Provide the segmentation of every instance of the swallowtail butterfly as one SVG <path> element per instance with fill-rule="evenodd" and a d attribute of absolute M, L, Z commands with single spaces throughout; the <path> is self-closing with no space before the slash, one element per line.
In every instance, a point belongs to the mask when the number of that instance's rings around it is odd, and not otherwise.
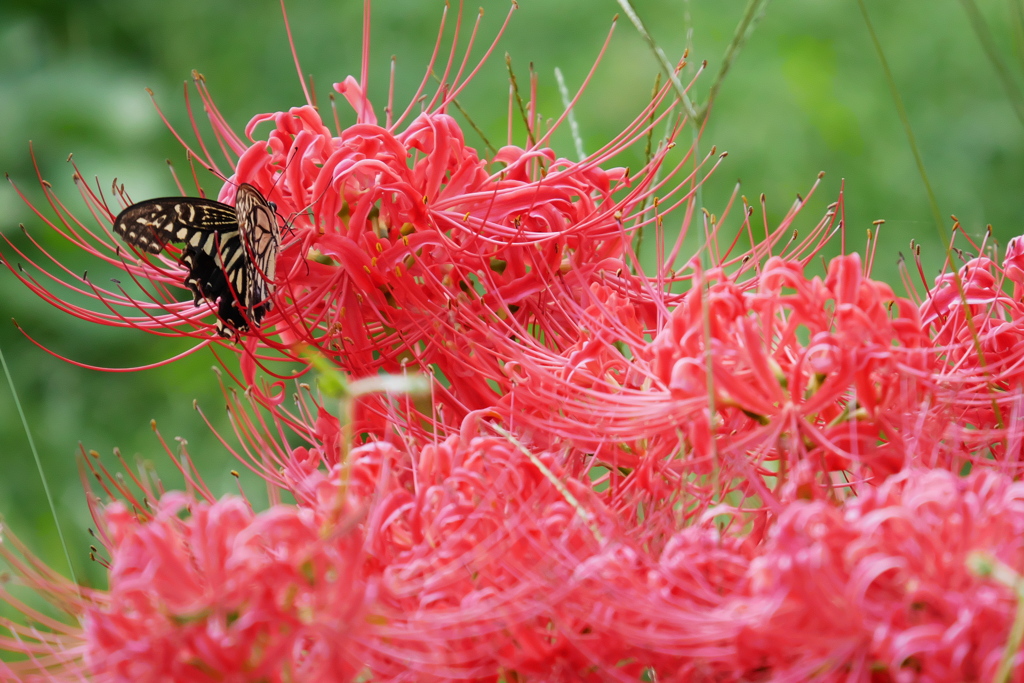
<path fill-rule="evenodd" d="M 130 205 L 116 217 L 113 227 L 126 243 L 148 253 L 159 254 L 168 243 L 184 243 L 180 262 L 189 269 L 184 283 L 193 291 L 195 306 L 201 299 L 217 306 L 217 332 L 227 338 L 258 324 L 272 305 L 270 297 L 274 290 L 275 267 L 280 245 L 280 233 L 275 214 L 275 207 L 253 186 L 244 183 L 238 186 L 235 207 L 205 198 L 175 197 L 153 199 Z"/>

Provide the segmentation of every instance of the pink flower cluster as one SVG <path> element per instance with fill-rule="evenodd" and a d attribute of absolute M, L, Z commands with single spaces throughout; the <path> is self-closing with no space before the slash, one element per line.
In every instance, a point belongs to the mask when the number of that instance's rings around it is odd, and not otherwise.
<path fill-rule="evenodd" d="M 1024 572 L 1024 373 L 1024 240 L 1014 240 L 1001 260 L 988 249 L 904 298 L 873 278 L 859 255 L 845 252 L 813 275 L 821 249 L 844 225 L 841 198 L 801 240 L 791 226 L 804 200 L 761 240 L 754 240 L 750 206 L 735 220 L 738 238 L 725 238 L 729 216 L 700 215 L 696 192 L 718 157 L 673 149 L 682 125 L 669 87 L 660 90 L 615 140 L 580 162 L 557 156 L 530 100 L 527 146 L 508 143 L 487 159 L 471 147 L 449 107 L 468 79 L 453 53 L 437 93 L 412 99 L 423 111 L 378 121 L 366 91 L 366 74 L 334 86 L 355 110 L 356 124 L 331 131 L 311 104 L 253 119 L 241 139 L 224 124 L 201 81 L 196 84 L 232 173 L 220 192 L 226 202 L 243 181 L 263 191 L 287 220 L 270 315 L 237 343 L 215 335 L 212 309 L 182 299 L 184 269 L 173 257 L 129 253 L 110 233 L 111 208 L 97 188 L 79 184 L 94 221 L 79 221 L 47 190 L 53 214 L 37 214 L 71 242 L 122 269 L 135 288 L 106 289 L 43 264 L 9 242 L 1 257 L 20 280 L 47 301 L 85 320 L 186 338 L 236 354 L 244 402 L 226 392 L 237 433 L 237 458 L 268 482 L 274 504 L 259 513 L 241 496 L 215 497 L 192 468 L 178 460 L 190 492 L 161 492 L 136 479 L 131 486 L 92 463 L 103 493 L 92 506 L 110 570 L 107 590 L 79 589 L 37 561 L 8 533 L 0 552 L 22 580 L 68 616 L 62 623 L 3 593 L 23 619 L 4 619 L 0 648 L 22 657 L 0 664 L 0 680 L 132 681 L 971 681 L 1024 676 L 1011 634 L 1018 598 L 1013 588 L 969 569 L 969 557 L 983 556 Z M 341 409 L 327 389 L 287 406 L 288 382 L 307 373 L 310 355 L 347 381 Z M 670 133 L 638 170 L 616 167 L 615 158 L 669 123 Z M 429 378 L 429 397 L 391 388 L 412 374 Z M 201 139 L 193 157 L 212 171 L 219 167 Z M 692 232 L 700 232 L 701 253 L 680 257 Z M 638 248 L 643 232 L 653 236 L 654 266 Z M 69 301 L 60 287 L 93 299 L 93 308 Z"/>
<path fill-rule="evenodd" d="M 72 680 L 85 674 L 95 680 L 198 681 L 499 680 L 510 675 L 537 680 L 636 680 L 645 674 L 663 680 L 993 680 L 1016 607 L 1012 591 L 968 571 L 968 555 L 980 549 L 1018 567 L 1024 560 L 1024 485 L 994 471 L 979 471 L 965 477 L 939 469 L 908 468 L 840 507 L 825 501 L 792 500 L 777 516 L 761 513 L 753 528 L 720 522 L 750 517 L 744 510 L 723 504 L 682 525 L 669 510 L 657 511 L 649 518 L 623 514 L 623 506 L 642 507 L 648 497 L 638 488 L 612 495 L 566 475 L 554 453 L 531 455 L 503 437 L 461 434 L 411 455 L 381 441 L 358 447 L 328 471 L 309 469 L 318 504 L 276 505 L 258 514 L 235 495 L 213 501 L 168 492 L 148 514 L 117 501 L 103 507 L 104 543 L 110 553 L 110 589 L 83 597 L 22 565 L 20 569 L 60 605 L 74 605 L 81 624 L 73 637 L 8 624 L 18 637 L 3 639 L 8 650 L 46 654 L 1 670 L 9 679 Z"/>

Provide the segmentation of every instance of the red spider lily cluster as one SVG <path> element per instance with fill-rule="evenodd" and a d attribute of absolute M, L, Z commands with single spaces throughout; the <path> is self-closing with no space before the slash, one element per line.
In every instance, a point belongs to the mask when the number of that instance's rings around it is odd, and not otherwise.
<path fill-rule="evenodd" d="M 174 257 L 135 254 L 110 235 L 111 208 L 98 189 L 79 183 L 93 220 L 77 220 L 54 195 L 40 218 L 72 242 L 125 271 L 132 288 L 103 289 L 8 245 L 2 259 L 40 297 L 85 320 L 192 339 L 237 354 L 242 398 L 225 388 L 237 436 L 226 445 L 270 486 L 272 505 L 258 512 L 241 496 L 216 497 L 188 462 L 173 455 L 188 483 L 186 492 L 167 492 L 149 480 L 111 475 L 91 458 L 86 463 L 100 483 L 91 500 L 110 580 L 107 590 L 78 588 L 38 561 L 9 533 L 0 552 L 20 579 L 67 616 L 56 620 L 2 593 L 23 618 L 4 620 L 0 648 L 21 657 L 0 665 L 2 680 L 189 681 L 929 681 L 1018 680 L 1024 671 L 1012 627 L 1018 611 L 1017 572 L 1024 571 L 1024 307 L 1024 240 L 1013 240 L 1002 258 L 986 245 L 906 298 L 870 277 L 871 259 L 844 252 L 813 275 L 822 247 L 844 229 L 842 198 L 801 238 L 792 229 L 803 200 L 757 241 L 748 204 L 717 217 L 699 210 L 697 189 L 720 157 L 674 148 L 684 124 L 670 87 L 661 88 L 616 139 L 580 162 L 557 156 L 542 128 L 531 97 L 524 109 L 528 141 L 481 157 L 448 110 L 474 72 L 453 48 L 438 91 L 424 97 L 426 79 L 405 113 L 379 120 L 367 94 L 367 71 L 334 87 L 355 110 L 356 124 L 332 131 L 312 104 L 252 119 L 243 139 L 226 127 L 200 79 L 196 85 L 231 174 L 220 193 L 227 202 L 242 181 L 258 187 L 287 218 L 270 315 L 234 342 L 215 335 L 213 309 L 182 300 L 184 270 Z M 614 167 L 616 156 L 668 128 L 639 170 Z M 295 405 L 285 405 L 290 381 L 307 374 L 310 362 L 320 367 L 320 390 L 300 384 Z M 657 246 L 653 266 L 642 263 L 638 244 L 645 231 Z M 191 157 L 220 172 L 201 137 Z M 70 302 L 59 287 L 92 299 L 93 307 Z M 690 233 L 699 233 L 699 253 L 683 253 Z M 724 232 L 736 212 L 736 239 Z"/>

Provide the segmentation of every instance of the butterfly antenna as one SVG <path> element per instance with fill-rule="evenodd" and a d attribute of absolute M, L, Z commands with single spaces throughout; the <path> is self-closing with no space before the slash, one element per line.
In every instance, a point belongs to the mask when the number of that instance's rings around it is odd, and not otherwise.
<path fill-rule="evenodd" d="M 290 148 L 288 155 L 286 156 L 285 163 L 270 189 L 265 195 L 268 199 L 274 191 L 281 180 L 285 177 L 288 168 L 296 155 L 292 153 L 298 152 L 298 146 L 295 145 Z M 289 223 L 277 209 L 277 204 L 271 202 L 274 208 L 275 215 L 280 218 L 285 227 L 290 227 Z"/>
<path fill-rule="evenodd" d="M 297 216 L 311 210 L 326 194 L 332 188 L 329 184 L 315 199 L 300 210 L 293 213 L 288 221 L 286 221 L 286 227 L 290 228 L 291 224 Z"/>

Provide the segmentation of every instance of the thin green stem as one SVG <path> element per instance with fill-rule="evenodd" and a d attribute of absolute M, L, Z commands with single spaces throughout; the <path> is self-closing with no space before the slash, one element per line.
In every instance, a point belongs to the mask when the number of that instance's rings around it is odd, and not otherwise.
<path fill-rule="evenodd" d="M 741 19 L 727 48 L 720 67 L 713 80 L 709 91 L 707 100 L 697 113 L 697 123 L 701 125 L 706 117 L 730 68 L 757 25 L 766 13 L 770 0 L 748 0 L 747 6 Z"/>
<path fill-rule="evenodd" d="M 924 185 L 937 230 L 942 241 L 946 246 L 946 258 L 951 267 L 951 274 L 962 306 L 965 313 L 965 319 L 982 367 L 986 365 L 984 351 L 981 345 L 971 310 L 968 305 L 963 283 L 958 271 L 953 265 L 952 243 L 947 234 L 935 194 L 928 178 L 924 163 L 906 111 L 879 39 L 874 29 L 863 0 L 857 0 L 861 12 L 878 57 L 881 63 L 886 80 L 904 130 L 920 176 Z M 1003 422 L 997 401 L 993 397 L 993 408 L 1001 427 Z"/>
<path fill-rule="evenodd" d="M 506 53 L 505 59 L 511 85 L 518 110 L 524 122 L 526 129 L 529 144 L 532 148 L 536 141 L 534 135 L 533 126 L 518 87 L 518 83 L 513 70 L 510 54 Z"/>
<path fill-rule="evenodd" d="M 1024 97 L 996 48 L 994 39 L 974 0 L 961 0 L 973 30 L 986 55 L 993 67 L 1021 124 L 1024 125 Z"/>
<path fill-rule="evenodd" d="M 1013 30 L 1013 36 L 1019 68 L 1024 70 L 1024 0 L 1008 0 Z"/>
<path fill-rule="evenodd" d="M 698 114 L 684 87 L 679 79 L 675 68 L 668 60 L 664 52 L 656 43 L 647 30 L 639 16 L 628 0 L 618 0 L 619 4 L 638 32 L 648 45 L 654 54 L 663 72 L 670 81 L 689 119 L 696 122 Z"/>
<path fill-rule="evenodd" d="M 71 580 L 77 587 L 78 583 L 73 564 L 71 560 L 69 550 L 58 518 L 53 497 L 50 491 L 47 479 L 31 432 L 4 355 L 0 347 L 0 361 L 9 386 L 41 480 L 45 495 L 53 517 L 60 542 L 67 561 Z"/>
<path fill-rule="evenodd" d="M 453 98 L 451 101 L 452 105 L 457 109 L 474 131 L 481 139 L 489 153 L 493 155 L 497 153 L 497 149 L 490 143 L 486 135 L 478 126 L 465 109 L 461 105 L 458 99 Z M 437 83 L 441 84 L 440 78 L 435 73 L 431 72 L 432 76 Z M 333 95 L 332 102 L 333 104 Z"/>
<path fill-rule="evenodd" d="M 860 9 L 877 55 L 881 63 L 885 78 L 895 105 L 919 173 L 924 185 L 932 214 L 942 241 L 948 243 L 948 238 L 936 197 L 928 177 L 923 160 L 904 105 L 879 39 L 874 29 L 863 0 L 857 0 Z"/>

